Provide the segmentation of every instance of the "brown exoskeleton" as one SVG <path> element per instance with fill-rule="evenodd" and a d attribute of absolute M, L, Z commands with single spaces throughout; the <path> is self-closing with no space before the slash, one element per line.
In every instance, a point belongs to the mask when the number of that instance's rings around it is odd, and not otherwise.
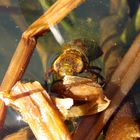
<path fill-rule="evenodd" d="M 90 61 L 95 59 L 102 55 L 102 51 L 95 41 L 91 41 L 86 39 L 77 39 L 65 44 L 63 47 L 62 53 L 57 57 L 52 66 L 52 67 L 51 71 L 46 74 L 46 79 L 48 78 L 49 74 L 53 72 L 53 73 L 57 75 L 57 77 L 61 78 L 67 75 L 77 75 L 82 72 L 87 72 L 95 76 L 92 77 L 100 78 L 102 82 L 104 80 L 102 76 L 100 74 L 101 69 L 95 66 L 90 66 Z"/>
<path fill-rule="evenodd" d="M 90 61 L 92 61 L 99 57 L 102 53 L 101 49 L 100 48 L 94 41 L 90 41 L 85 39 L 77 39 L 64 45 L 62 53 L 57 57 L 52 66 L 52 70 L 55 75 L 56 75 L 58 79 L 53 79 L 53 83 L 51 85 L 50 91 L 55 94 L 59 97 L 68 98 L 72 98 L 74 101 L 74 105 L 68 111 L 59 109 L 66 114 L 66 118 L 76 117 L 79 116 L 83 116 L 84 114 L 88 115 L 97 113 L 103 110 L 108 106 L 110 102 L 104 95 L 103 87 L 105 86 L 104 78 L 100 75 L 101 69 L 95 66 L 90 66 Z"/>

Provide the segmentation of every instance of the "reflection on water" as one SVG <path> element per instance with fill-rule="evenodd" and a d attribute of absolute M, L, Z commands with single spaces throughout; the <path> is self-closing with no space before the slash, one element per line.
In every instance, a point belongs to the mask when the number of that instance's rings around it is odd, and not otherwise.
<path fill-rule="evenodd" d="M 128 7 L 120 7 L 120 12 L 124 11 L 121 8 L 125 9 L 125 13 L 121 13 L 121 18 L 117 16 L 112 15 L 108 16 L 110 11 L 110 4 L 111 0 L 87 0 L 84 4 L 79 7 L 58 25 L 59 31 L 53 29 L 58 35 L 53 36 L 51 32 L 39 39 L 39 43 L 37 48 L 34 53 L 27 69 L 23 78 L 24 81 L 33 81 L 37 80 L 44 84 L 44 72 L 51 64 L 52 59 L 54 58 L 61 49 L 61 44 L 68 41 L 72 40 L 76 38 L 84 38 L 93 39 L 103 46 L 108 40 L 110 36 L 114 39 L 122 30 L 127 25 L 128 15 L 127 10 Z M 4 1 L 0 1 L 0 32 L 1 36 L 0 39 L 0 59 L 1 63 L 0 72 L 0 82 L 2 80 L 12 56 L 17 46 L 23 31 L 26 30 L 27 26 L 29 25 L 43 13 L 44 9 L 39 1 L 35 0 L 31 0 L 29 5 L 29 0 L 14 0 L 12 1 L 6 0 Z M 7 116 L 5 124 L 5 128 L 10 130 L 11 128 L 18 129 L 26 125 L 26 124 L 21 121 L 19 122 L 17 119 L 18 114 L 13 111 L 10 107 L 7 112 Z M 103 60 L 98 60 L 102 64 L 97 64 L 102 66 Z M 57 41 L 55 39 L 59 37 Z M 117 42 L 119 39 L 117 36 Z M 119 57 L 116 54 L 115 57 Z M 113 9 L 114 8 L 116 10 L 114 5 Z"/>

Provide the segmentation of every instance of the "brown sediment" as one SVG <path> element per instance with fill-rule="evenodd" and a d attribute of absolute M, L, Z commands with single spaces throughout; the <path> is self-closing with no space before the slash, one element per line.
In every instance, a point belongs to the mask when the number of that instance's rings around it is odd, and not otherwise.
<path fill-rule="evenodd" d="M 111 124 L 110 124 L 106 134 L 105 140 L 133 140 L 139 138 L 140 138 L 140 124 L 136 119 L 134 116 L 133 112 L 132 111 L 133 105 L 130 103 L 126 102 L 121 108 L 117 114 L 116 114 L 114 118 L 111 122 Z"/>

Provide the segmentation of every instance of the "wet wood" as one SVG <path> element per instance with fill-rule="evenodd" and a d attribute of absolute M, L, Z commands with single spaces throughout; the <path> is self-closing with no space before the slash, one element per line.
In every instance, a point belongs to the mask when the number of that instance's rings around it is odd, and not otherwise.
<path fill-rule="evenodd" d="M 18 82 L 12 89 L 10 93 L 12 96 L 13 101 L 9 99 L 9 104 L 15 106 L 21 114 L 23 118 L 23 120 L 27 122 L 34 134 L 37 139 L 38 140 L 46 139 L 51 140 L 71 140 L 71 137 L 69 132 L 63 121 L 61 114 L 58 111 L 54 105 L 50 97 L 47 93 L 39 83 L 39 82 L 28 83 L 24 83 Z"/>
<path fill-rule="evenodd" d="M 17 48 L 12 59 L 7 71 L 1 84 L 1 87 L 3 91 L 9 91 L 16 82 L 21 79 L 23 75 L 28 64 L 33 52 L 36 45 L 36 40 L 33 38 L 29 38 L 28 40 L 23 37 L 22 38 L 19 43 Z"/>
<path fill-rule="evenodd" d="M 140 67 L 138 67 L 140 64 L 140 45 L 139 47 L 140 41 L 140 34 L 139 34 L 132 45 L 128 52 L 127 52 L 118 68 L 116 70 L 112 77 L 110 82 L 106 90 L 106 93 L 112 98 L 110 106 L 109 105 L 108 109 L 101 113 L 93 127 L 92 127 L 85 140 L 94 140 L 96 139 L 103 128 L 104 126 L 112 115 L 115 110 L 116 110 L 124 98 L 132 87 L 135 82 L 138 78 L 140 74 Z M 113 97 L 111 96 L 114 95 Z"/>
<path fill-rule="evenodd" d="M 13 20 L 18 27 L 20 28 L 21 32 L 24 32 L 28 26 L 28 25 L 22 12 L 20 8 L 19 6 L 18 8 L 18 4 L 17 2 L 16 13 L 12 12 L 10 12 L 10 15 Z M 43 42 L 38 41 L 36 47 L 38 53 L 42 62 L 44 72 L 46 72 L 46 66 L 48 53 L 46 47 L 47 49 L 47 47 L 46 43 L 41 43 Z M 11 0 L 6 0 L 4 1 L 0 1 L 0 4 L 7 9 L 8 6 L 8 11 L 11 6 L 12 8 L 12 4 Z M 32 11 L 26 11 L 27 13 Z"/>
<path fill-rule="evenodd" d="M 58 23 L 67 15 L 75 8 L 81 3 L 85 1 L 83 0 L 59 0 L 57 1 L 49 8 L 47 12 L 46 12 L 37 20 L 30 26 L 29 27 L 24 33 L 23 35 L 26 37 L 31 37 L 35 36 L 37 37 L 41 35 L 47 31 L 48 31 L 49 28 L 54 25 Z"/>
<path fill-rule="evenodd" d="M 111 101 L 111 103 L 108 109 L 102 113 L 96 118 L 95 119 L 93 115 L 93 119 L 91 118 L 85 118 L 80 125 L 81 126 L 87 123 L 88 124 L 88 121 L 90 121 L 89 125 L 88 126 L 87 124 L 86 130 L 91 130 L 86 133 L 88 131 L 85 131 L 79 127 L 78 128 L 79 130 L 73 136 L 74 139 L 78 140 L 82 140 L 81 138 L 82 136 L 83 140 L 92 140 L 96 139 L 99 134 L 104 126 L 107 122 L 113 113 L 117 108 L 120 104 L 123 99 L 131 88 L 139 76 L 140 74 L 140 67 L 138 67 L 140 64 L 140 45 L 139 47 L 140 41 L 140 34 L 139 34 L 132 45 L 131 46 L 128 52 L 127 52 L 118 68 L 117 68 L 110 81 L 105 91 L 108 97 L 110 97 Z M 114 98 L 113 96 L 114 94 Z M 84 137 L 85 136 L 87 137 Z"/>
<path fill-rule="evenodd" d="M 3 101 L 0 99 L 0 132 L 2 128 L 3 130 L 3 126 L 6 114 L 6 107 Z"/>
<path fill-rule="evenodd" d="M 83 1 L 84 0 L 66 0 L 68 1 L 62 0 L 58 0 L 48 11 L 30 26 L 29 27 L 23 34 L 16 50 L 13 56 L 5 75 L 1 84 L 1 87 L 3 91 L 10 91 L 11 89 L 18 80 L 22 80 L 21 79 L 26 69 L 31 57 L 34 50 L 36 46 L 37 41 L 36 39 L 43 33 L 47 31 L 49 31 L 50 26 L 52 26 L 58 23 Z M 4 111 L 3 111 L 0 117 L 1 119 L 1 125 L 3 122 L 3 116 L 5 116 Z M 0 103 L 2 106 L 1 110 L 3 110 L 3 108 L 6 112 L 6 108 L 4 108 L 4 104 L 1 100 Z M 0 3 L 2 3 L 5 5 L 9 5 L 9 1 L 5 1 L 5 2 L 0 1 Z M 15 16 L 12 17 L 15 19 Z M 18 21 L 16 20 L 16 22 L 20 22 Z"/>
<path fill-rule="evenodd" d="M 29 140 L 34 138 L 34 136 L 32 132 L 29 127 L 24 127 L 26 128 L 23 128 L 20 130 L 16 132 L 6 136 L 6 137 L 3 138 L 3 140 Z"/>
<path fill-rule="evenodd" d="M 46 12 L 30 26 L 29 27 L 23 34 L 16 51 L 13 57 L 6 73 L 2 82 L 1 86 L 3 90 L 10 90 L 13 85 L 19 80 L 21 79 L 23 75 L 28 64 L 34 49 L 36 45 L 36 38 L 42 35 L 42 33 L 49 31 L 50 26 L 52 26 L 58 23 L 75 8 L 82 2 L 84 1 L 82 0 L 66 0 L 68 1 L 62 0 L 58 0 L 57 2 L 52 5 L 48 11 Z"/>
<path fill-rule="evenodd" d="M 95 123 L 98 116 L 98 114 L 96 115 L 92 116 L 94 115 L 82 117 L 84 118 L 82 120 L 74 132 L 72 136 L 73 138 L 73 140 L 84 140 L 84 139 L 87 135 L 91 129 L 92 127 Z"/>

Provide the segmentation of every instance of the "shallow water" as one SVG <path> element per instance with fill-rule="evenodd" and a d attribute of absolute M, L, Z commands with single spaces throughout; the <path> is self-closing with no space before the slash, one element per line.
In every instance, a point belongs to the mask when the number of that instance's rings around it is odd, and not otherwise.
<path fill-rule="evenodd" d="M 41 6 L 37 0 L 30 0 L 30 5 L 28 0 L 12 0 L 10 4 L 8 1 L 10 0 L 5 0 L 5 2 L 0 2 L 0 32 L 1 36 L 0 39 L 0 59 L 1 63 L 0 72 L 0 81 L 2 81 L 4 75 L 8 67 L 9 63 L 16 48 L 23 32 L 28 26 L 42 14 L 44 10 Z M 100 24 L 103 19 L 109 15 L 110 9 L 110 0 L 87 0 L 86 2 L 74 10 L 72 14 L 67 17 L 70 19 L 65 19 L 65 24 L 58 24 L 59 32 L 63 38 L 65 42 L 67 42 L 76 38 L 87 38 L 96 40 L 100 44 L 103 42 L 100 39 Z M 36 80 L 43 84 L 44 84 L 44 70 L 51 66 L 52 62 L 56 55 L 60 52 L 61 46 L 55 39 L 51 32 L 39 39 L 39 40 L 43 45 L 42 50 L 47 52 L 41 57 L 39 57 L 38 50 L 35 50 L 28 67 L 22 79 L 24 81 L 34 81 Z M 21 121 L 20 123 L 15 116 L 18 116 L 14 111 L 9 108 L 7 114 L 7 116 L 5 124 L 5 128 L 11 131 L 17 129 L 26 125 Z M 127 24 L 127 18 L 128 14 L 124 14 L 124 19 L 119 23 L 119 27 L 117 33 L 121 32 L 123 27 Z M 106 26 L 103 28 L 110 28 L 110 30 L 113 28 L 113 20 L 112 24 L 108 22 L 108 26 L 110 24 L 112 25 L 108 27 Z M 42 63 L 41 59 L 43 59 L 42 57 L 47 57 L 45 63 Z M 103 66 L 102 61 L 98 61 L 100 62 L 99 66 Z M 109 34 L 113 31 L 108 31 L 106 34 Z M 0 137 L 5 134 L 0 133 Z M 138 92 L 140 91 L 138 88 Z M 18 18 L 20 21 L 19 23 Z"/>

